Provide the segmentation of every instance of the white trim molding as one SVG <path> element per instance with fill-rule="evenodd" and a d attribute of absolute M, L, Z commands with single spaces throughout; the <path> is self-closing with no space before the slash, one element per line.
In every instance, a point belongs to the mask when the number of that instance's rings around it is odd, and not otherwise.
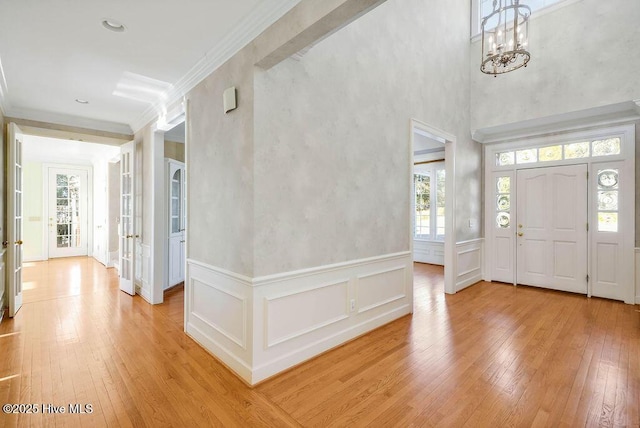
<path fill-rule="evenodd" d="M 640 304 L 640 248 L 635 247 L 635 280 L 634 282 L 635 284 L 635 304 Z"/>
<path fill-rule="evenodd" d="M 173 105 L 178 102 L 192 89 L 205 78 L 227 61 L 292 8 L 301 0 L 269 0 L 260 2 L 258 6 L 229 32 L 226 37 L 214 47 L 183 76 L 171 87 L 163 101 L 149 106 L 135 121 L 130 124 L 135 133 L 155 119 L 162 116 L 167 107 Z"/>
<path fill-rule="evenodd" d="M 4 315 L 4 309 L 8 306 L 8 302 L 6 298 L 6 284 L 5 277 L 6 273 L 5 264 L 5 254 L 6 250 L 1 248 L 0 253 L 0 321 L 1 323 Z"/>
<path fill-rule="evenodd" d="M 185 331 L 199 343 L 247 382 L 252 385 L 393 320 L 413 312 L 413 264 L 411 251 L 392 254 L 254 278 L 234 273 L 192 259 L 187 259 L 187 278 L 185 284 Z"/>
<path fill-rule="evenodd" d="M 150 278 L 151 249 L 150 245 L 141 243 L 140 240 L 136 239 L 135 249 L 137 256 L 137 260 L 141 263 L 137 263 L 135 279 L 136 285 L 136 293 L 138 294 L 149 303 L 153 304 L 152 300 Z"/>
<path fill-rule="evenodd" d="M 483 280 L 484 254 L 484 237 L 456 243 L 456 264 L 457 268 L 456 277 L 456 292 L 468 287 L 478 282 Z"/>
<path fill-rule="evenodd" d="M 414 261 L 416 262 L 440 265 L 444 265 L 444 242 L 440 241 L 423 240 L 413 238 L 413 247 Z"/>

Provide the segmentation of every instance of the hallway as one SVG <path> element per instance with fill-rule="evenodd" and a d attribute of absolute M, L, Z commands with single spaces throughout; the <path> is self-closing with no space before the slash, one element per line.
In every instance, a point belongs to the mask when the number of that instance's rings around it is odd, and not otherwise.
<path fill-rule="evenodd" d="M 183 333 L 183 293 L 181 287 L 168 291 L 164 304 L 155 307 L 119 291 L 116 273 L 89 258 L 69 258 L 25 265 L 25 303 L 15 319 L 0 323 L 0 403 L 91 404 L 92 414 L 0 415 L 1 426 L 138 426 L 406 426 L 410 425 L 475 426 L 537 425 L 542 426 L 631 426 L 640 423 L 640 316 L 635 307 L 617 302 L 526 287 L 481 283 L 450 297 L 442 294 L 442 269 L 436 266 L 415 264 L 415 314 L 396 321 L 250 389 Z"/>

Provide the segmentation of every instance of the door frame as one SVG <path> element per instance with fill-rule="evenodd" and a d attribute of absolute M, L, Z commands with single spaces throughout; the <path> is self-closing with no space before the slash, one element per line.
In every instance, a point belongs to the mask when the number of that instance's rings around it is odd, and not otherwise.
<path fill-rule="evenodd" d="M 50 242 L 48 222 L 49 216 L 49 200 L 50 196 L 49 179 L 49 168 L 62 169 L 73 169 L 82 170 L 87 172 L 87 250 L 87 256 L 92 258 L 93 254 L 94 234 L 93 185 L 93 168 L 91 165 L 75 164 L 63 164 L 46 162 L 48 163 L 42 163 L 43 197 L 43 207 L 42 211 L 45 216 L 42 222 L 43 241 L 42 253 L 47 261 L 50 259 Z"/>
<path fill-rule="evenodd" d="M 515 256 L 512 263 L 511 273 L 506 273 L 498 278 L 494 270 L 497 262 L 495 241 L 496 237 L 494 199 L 496 195 L 494 182 L 497 176 L 511 176 L 513 181 L 510 188 L 515 189 L 515 178 L 517 169 L 525 169 L 584 163 L 588 164 L 589 177 L 588 190 L 588 220 L 590 225 L 587 240 L 589 282 L 587 296 L 591 298 L 594 282 L 598 280 L 597 261 L 598 254 L 596 250 L 599 243 L 597 230 L 597 201 L 594 195 L 595 189 L 594 185 L 598 169 L 617 164 L 627 183 L 632 182 L 620 190 L 621 199 L 623 205 L 619 210 L 619 223 L 624 232 L 619 239 L 619 284 L 629 284 L 626 290 L 622 290 L 620 296 L 601 296 L 616 299 L 632 304 L 636 301 L 636 294 L 634 276 L 635 260 L 635 123 L 623 124 L 596 128 L 576 129 L 561 131 L 550 134 L 514 139 L 506 139 L 485 144 L 484 150 L 485 198 L 485 251 L 483 280 L 488 281 L 496 280 L 516 284 Z M 500 166 L 496 165 L 496 155 L 500 152 L 575 142 L 590 141 L 619 136 L 621 140 L 621 154 L 596 157 L 592 156 L 575 159 Z M 511 206 L 517 203 L 517 195 L 512 195 Z M 511 246 L 514 256 L 516 250 L 514 238 Z M 515 227 L 509 229 L 515 239 Z"/>
<path fill-rule="evenodd" d="M 165 219 L 165 260 L 167 261 L 163 279 L 163 285 L 164 289 L 170 286 L 169 283 L 170 274 L 169 269 L 170 269 L 169 256 L 170 256 L 169 241 L 171 237 L 170 228 L 170 219 L 168 214 L 170 210 L 170 206 L 171 176 L 170 172 L 172 164 L 182 169 L 183 173 L 182 177 L 181 188 L 182 195 L 181 202 L 181 206 L 182 210 L 186 210 L 186 196 L 184 193 L 186 189 L 185 178 L 186 180 L 186 166 L 184 162 L 169 158 L 165 158 L 165 175 L 166 179 L 165 186 L 165 213 L 167 213 Z M 186 239 L 186 218 L 185 216 L 183 228 L 184 227 L 183 239 Z M 182 262 L 186 267 L 186 252 Z"/>
<path fill-rule="evenodd" d="M 444 251 L 444 293 L 453 294 L 457 293 L 456 279 L 458 275 L 455 252 L 456 252 L 455 201 L 455 188 L 456 184 L 455 167 L 456 138 L 454 135 L 433 127 L 416 119 L 410 119 L 409 176 L 409 198 L 411 202 L 409 223 L 411 226 L 408 232 L 409 234 L 410 250 L 413 258 L 414 246 L 413 201 L 415 197 L 413 187 L 414 163 L 414 138 L 415 130 L 426 132 L 444 144 L 445 154 L 445 228 Z"/>

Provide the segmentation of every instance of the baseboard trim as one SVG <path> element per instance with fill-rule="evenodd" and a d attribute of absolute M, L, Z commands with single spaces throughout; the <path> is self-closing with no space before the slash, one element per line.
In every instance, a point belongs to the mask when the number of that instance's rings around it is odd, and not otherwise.
<path fill-rule="evenodd" d="M 189 336 L 222 363 L 246 382 L 251 385 L 252 374 L 251 369 L 246 363 L 240 359 L 232 352 L 192 324 L 187 324 L 185 332 Z"/>
<path fill-rule="evenodd" d="M 484 264 L 484 238 L 477 238 L 469 240 L 456 243 L 456 265 L 457 269 L 455 289 L 456 292 L 460 291 L 483 280 L 484 274 L 483 270 Z"/>
<path fill-rule="evenodd" d="M 413 312 L 413 263 L 410 251 L 255 278 L 251 278 L 188 259 L 185 286 L 185 331 L 207 350 L 249 384 L 253 385 L 407 314 Z"/>
<path fill-rule="evenodd" d="M 292 352 L 285 354 L 274 359 L 255 368 L 252 372 L 252 378 L 250 383 L 254 385 L 276 375 L 281 373 L 333 349 L 341 346 L 375 329 L 412 313 L 412 305 L 408 304 L 394 309 L 376 317 L 350 327 L 339 332 L 316 341 Z"/>
<path fill-rule="evenodd" d="M 137 284 L 136 287 L 136 293 L 140 295 L 145 301 L 153 305 L 150 293 L 150 286 L 143 281 L 142 285 L 138 286 Z"/>

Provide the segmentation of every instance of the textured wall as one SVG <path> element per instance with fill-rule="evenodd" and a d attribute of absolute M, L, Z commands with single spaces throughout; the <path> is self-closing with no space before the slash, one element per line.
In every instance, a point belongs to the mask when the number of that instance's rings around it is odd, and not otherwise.
<path fill-rule="evenodd" d="M 165 140 L 164 147 L 164 154 L 165 158 L 168 158 L 183 162 L 185 161 L 185 144 L 183 143 Z"/>
<path fill-rule="evenodd" d="M 241 51 L 197 86 L 188 96 L 189 111 L 187 162 L 188 166 L 188 254 L 190 258 L 250 277 L 253 273 L 253 128 L 253 50 L 249 47 Z M 223 113 L 222 92 L 230 86 L 236 86 L 238 108 L 228 114 Z"/>
<path fill-rule="evenodd" d="M 640 58 L 638 47 L 640 40 L 640 1 L 613 1 L 583 0 L 532 20 L 530 42 L 532 58 L 527 68 L 494 78 L 479 71 L 481 47 L 479 42 L 474 43 L 471 52 L 471 128 L 477 129 L 616 103 L 640 98 Z"/>
<path fill-rule="evenodd" d="M 408 250 L 410 222 L 410 142 L 409 119 L 414 118 L 455 135 L 458 143 L 456 171 L 457 191 L 458 241 L 478 237 L 481 231 L 467 229 L 468 218 L 480 219 L 480 148 L 469 137 L 469 1 L 426 2 L 419 0 L 390 0 L 315 46 L 300 61 L 286 60 L 268 71 L 256 73 L 255 140 L 256 149 L 255 182 L 256 237 L 255 274 L 263 275 Z"/>

